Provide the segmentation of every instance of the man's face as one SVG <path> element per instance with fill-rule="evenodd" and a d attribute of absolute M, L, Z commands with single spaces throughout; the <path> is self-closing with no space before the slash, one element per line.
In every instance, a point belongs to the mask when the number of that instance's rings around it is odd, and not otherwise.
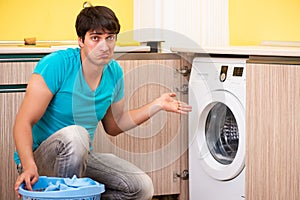
<path fill-rule="evenodd" d="M 100 32 L 93 30 L 95 31 L 89 31 L 85 34 L 84 43 L 80 37 L 79 40 L 79 44 L 81 48 L 83 54 L 82 55 L 82 62 L 86 62 L 86 61 L 95 65 L 102 66 L 106 64 L 112 59 L 115 45 L 116 43 L 116 34 L 107 33 L 102 31 L 98 31 Z M 87 59 L 89 60 L 84 60 Z"/>

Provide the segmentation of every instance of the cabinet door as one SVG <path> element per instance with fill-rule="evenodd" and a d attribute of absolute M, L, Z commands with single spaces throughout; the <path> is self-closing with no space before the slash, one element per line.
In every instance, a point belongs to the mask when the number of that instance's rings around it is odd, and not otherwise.
<path fill-rule="evenodd" d="M 248 200 L 284 199 L 295 200 L 300 198 L 299 173 L 300 175 L 300 161 L 299 157 L 300 153 L 300 83 L 300 65 L 276 64 L 257 64 L 249 63 L 247 67 L 247 127 L 246 180 L 246 196 Z"/>
<path fill-rule="evenodd" d="M 24 96 L 24 93 L 17 92 L 1 91 L 0 94 L 0 105 L 1 109 L 0 116 L 0 144 L 1 142 L 0 150 L 1 154 L 0 159 L 0 178 L 1 182 L 0 191 L 0 199 L 6 199 L 8 200 L 17 199 L 15 195 L 14 188 L 14 184 L 17 177 L 16 165 L 13 159 L 13 155 L 15 148 L 13 140 L 13 126 L 16 114 L 18 110 L 22 100 Z M 21 84 L 26 84 L 28 81 L 36 62 L 0 62 L 0 68 L 1 72 L 0 77 L 0 86 L 6 85 Z"/>
<path fill-rule="evenodd" d="M 106 152 L 113 153 L 133 163 L 149 174 L 154 183 L 155 195 L 172 194 L 180 194 L 180 184 L 181 180 L 177 178 L 173 178 L 175 173 L 180 173 L 181 169 L 180 162 L 180 157 L 187 151 L 187 132 L 182 131 L 183 127 L 187 128 L 187 117 L 172 113 L 160 112 L 154 116 L 154 117 L 137 127 L 118 136 L 114 137 L 108 136 L 100 125 L 95 136 L 94 149 L 99 152 Z M 176 91 L 178 99 L 182 99 L 184 95 L 181 91 L 185 79 L 175 71 L 180 66 L 180 59 L 173 60 L 120 60 L 119 62 L 124 71 L 125 79 L 125 109 L 131 109 L 139 107 L 153 100 L 158 97 L 163 93 Z"/>
<path fill-rule="evenodd" d="M 17 172 L 15 163 L 13 159 L 13 155 L 15 148 L 13 140 L 13 132 L 12 130 L 15 117 L 19 107 L 21 101 L 25 93 L 0 93 L 0 99 L 1 113 L 0 121 L 1 126 L 0 129 L 0 137 L 1 145 L 0 150 L 1 154 L 0 171 L 1 171 L 0 175 L 0 179 L 2 182 L 0 189 L 1 199 L 16 199 L 14 191 L 14 184 L 16 180 L 17 176 Z"/>

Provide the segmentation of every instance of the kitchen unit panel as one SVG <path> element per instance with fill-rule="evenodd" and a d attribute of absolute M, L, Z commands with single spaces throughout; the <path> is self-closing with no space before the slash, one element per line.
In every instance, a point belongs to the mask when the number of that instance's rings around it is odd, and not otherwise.
<path fill-rule="evenodd" d="M 0 158 L 0 179 L 2 183 L 0 187 L 0 199 L 6 199 L 11 200 L 16 198 L 14 190 L 14 184 L 17 177 L 17 173 L 16 166 L 13 159 L 13 155 L 15 148 L 13 140 L 13 126 L 16 114 L 22 101 L 24 94 L 25 88 L 36 62 L 0 62 L 0 68 L 1 72 L 0 77 L 0 105 L 1 109 L 0 124 L 0 135 L 1 149 L 0 151 L 2 154 Z"/>
<path fill-rule="evenodd" d="M 114 137 L 108 136 L 101 127 L 97 131 L 94 146 L 95 150 L 101 152 L 113 153 L 133 163 L 149 174 L 152 179 L 154 185 L 155 195 L 188 193 L 187 188 L 180 188 L 186 182 L 176 176 L 188 167 L 182 163 L 187 163 L 187 158 L 186 154 L 187 148 L 187 116 L 182 116 L 172 113 L 160 112 L 149 120 L 137 127 L 118 136 Z M 186 79 L 176 69 L 180 68 L 181 60 L 179 59 L 163 60 L 118 60 L 124 71 L 125 77 L 125 105 L 126 109 L 131 109 L 139 107 L 153 100 L 162 93 L 175 91 L 178 99 L 186 101 L 187 97 L 187 91 L 185 87 Z"/>
<path fill-rule="evenodd" d="M 188 181 L 177 177 L 182 175 L 183 170 L 188 169 L 187 156 L 188 145 L 187 138 L 187 116 L 170 113 L 160 112 L 155 117 L 136 128 L 116 137 L 108 136 L 104 131 L 100 123 L 95 136 L 94 147 L 95 151 L 106 153 L 114 153 L 119 156 L 132 162 L 144 170 L 149 174 L 153 181 L 155 189 L 155 195 L 168 195 L 173 194 L 180 195 L 180 200 L 188 200 Z M 126 109 L 136 108 L 152 100 L 165 92 L 176 92 L 177 98 L 187 102 L 187 77 L 180 74 L 180 68 L 182 65 L 182 59 L 174 54 L 144 54 L 140 53 L 136 54 L 132 53 L 116 58 L 120 63 L 125 73 L 125 85 Z M 1 87 L 10 89 L 0 93 L 1 118 L 0 138 L 1 144 L 1 152 L 4 152 L 0 164 L 0 179 L 3 183 L 0 188 L 0 199 L 16 199 L 13 189 L 13 186 L 17 176 L 13 155 L 15 148 L 13 141 L 12 129 L 15 117 L 24 95 L 25 88 L 35 66 L 40 57 L 32 59 L 18 60 L 11 59 L 7 61 L 0 60 L 0 83 Z"/>
<path fill-rule="evenodd" d="M 1 173 L 0 174 L 0 179 L 2 182 L 0 189 L 1 199 L 16 199 L 14 188 L 14 184 L 17 177 L 17 172 L 15 163 L 13 159 L 13 154 L 15 149 L 13 139 L 13 133 L 12 129 L 15 117 L 19 106 L 23 98 L 24 94 L 22 93 L 0 93 L 0 100 L 1 112 L 0 123 L 1 125 L 0 130 L 0 134 L 1 148 L 0 152 L 2 152 L 0 166 Z"/>
<path fill-rule="evenodd" d="M 300 80 L 300 62 L 295 60 L 291 62 L 284 63 L 278 59 L 272 62 L 258 61 L 250 61 L 247 65 L 247 104 L 246 108 L 247 112 L 247 143 L 246 176 L 246 199 L 251 200 L 264 200 L 266 199 L 279 200 L 283 199 L 296 200 L 300 198 L 300 161 L 299 157 L 300 151 Z"/>
<path fill-rule="evenodd" d="M 11 85 L 20 84 L 26 84 L 28 81 L 36 64 L 36 62 L 1 62 L 1 58 L 0 60 L 0 71 L 1 69 L 0 78 L 0 85 L 6 84 L 8 85 L 13 84 Z"/>

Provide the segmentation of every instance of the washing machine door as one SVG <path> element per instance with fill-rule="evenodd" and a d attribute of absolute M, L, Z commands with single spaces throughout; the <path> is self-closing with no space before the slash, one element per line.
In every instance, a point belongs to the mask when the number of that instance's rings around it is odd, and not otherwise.
<path fill-rule="evenodd" d="M 199 124 L 197 138 L 200 155 L 200 160 L 201 166 L 208 175 L 218 180 L 230 180 L 236 177 L 243 169 L 245 165 L 245 109 L 243 104 L 232 94 L 226 91 L 213 91 L 211 94 L 203 98 L 205 102 L 203 105 L 203 109 L 200 114 Z"/>

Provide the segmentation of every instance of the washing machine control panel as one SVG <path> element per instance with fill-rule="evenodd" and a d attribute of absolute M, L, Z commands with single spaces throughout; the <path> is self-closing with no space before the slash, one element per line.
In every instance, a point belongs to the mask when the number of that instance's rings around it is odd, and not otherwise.
<path fill-rule="evenodd" d="M 236 65 L 238 66 L 229 65 L 231 66 L 227 65 L 221 65 L 219 71 L 220 69 L 219 79 L 222 83 L 223 82 L 228 78 L 226 77 L 231 77 L 235 78 L 233 77 L 239 78 L 243 77 L 244 67 L 242 66 Z"/>
<path fill-rule="evenodd" d="M 205 57 L 196 57 L 193 61 L 192 70 L 189 82 L 189 84 L 197 85 L 200 87 L 202 92 L 209 92 L 209 90 L 216 90 L 223 89 L 234 92 L 234 91 L 239 90 L 238 94 L 242 95 L 245 91 L 246 77 L 246 62 L 247 58 L 227 58 Z"/>

